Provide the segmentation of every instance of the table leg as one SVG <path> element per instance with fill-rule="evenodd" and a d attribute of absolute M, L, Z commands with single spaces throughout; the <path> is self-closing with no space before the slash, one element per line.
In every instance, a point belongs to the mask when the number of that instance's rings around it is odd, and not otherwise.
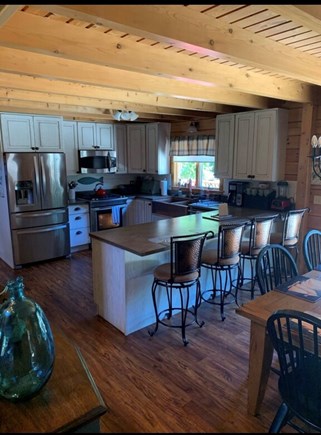
<path fill-rule="evenodd" d="M 263 400 L 270 371 L 273 355 L 273 347 L 268 335 L 265 327 L 252 321 L 251 325 L 250 348 L 249 363 L 248 390 L 248 413 L 252 415 L 257 415 L 261 404 Z"/>

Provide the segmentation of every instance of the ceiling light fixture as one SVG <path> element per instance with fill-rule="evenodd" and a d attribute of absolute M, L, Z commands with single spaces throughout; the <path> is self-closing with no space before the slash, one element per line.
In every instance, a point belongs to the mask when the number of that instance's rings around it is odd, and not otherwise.
<path fill-rule="evenodd" d="M 132 111 L 122 110 L 116 110 L 118 111 L 113 111 L 112 114 L 113 119 L 117 121 L 135 121 L 139 116 L 139 115 Z"/>
<path fill-rule="evenodd" d="M 198 132 L 198 123 L 194 122 L 191 122 L 189 127 L 188 127 L 187 131 L 189 134 L 193 134 Z"/>

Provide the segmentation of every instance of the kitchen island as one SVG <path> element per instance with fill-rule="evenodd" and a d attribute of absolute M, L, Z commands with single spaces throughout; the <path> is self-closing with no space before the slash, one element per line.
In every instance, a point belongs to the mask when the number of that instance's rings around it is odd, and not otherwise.
<path fill-rule="evenodd" d="M 155 316 L 151 293 L 151 288 L 153 280 L 153 271 L 155 267 L 164 262 L 169 262 L 169 245 L 170 237 L 208 231 L 212 230 L 217 237 L 219 222 L 205 218 L 218 213 L 211 211 L 187 216 L 165 219 L 158 221 L 90 233 L 92 241 L 93 286 L 94 300 L 97 306 L 98 314 L 126 335 L 152 324 L 155 322 Z M 253 215 L 267 213 L 261 210 L 245 209 L 229 207 L 229 212 L 239 218 L 246 218 Z M 202 268 L 201 279 L 201 284 L 204 289 L 211 276 L 208 270 Z M 204 249 L 208 249 L 216 244 L 216 238 L 205 242 Z M 158 304 L 160 311 L 166 305 L 165 297 L 159 299 Z M 193 304 L 193 292 L 190 299 Z"/>

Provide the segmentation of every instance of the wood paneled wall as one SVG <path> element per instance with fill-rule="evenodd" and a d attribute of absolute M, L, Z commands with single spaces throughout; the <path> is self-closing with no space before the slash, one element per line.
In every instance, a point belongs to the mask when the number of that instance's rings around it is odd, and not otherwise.
<path fill-rule="evenodd" d="M 289 111 L 288 118 L 288 133 L 286 147 L 286 158 L 285 175 L 285 179 L 289 181 L 296 181 L 297 179 L 299 158 L 300 140 L 301 131 L 302 115 L 302 106 L 300 105 L 296 106 L 294 105 L 287 110 Z"/>
<path fill-rule="evenodd" d="M 215 135 L 215 125 L 216 127 L 215 117 L 213 117 L 215 118 L 196 121 L 198 123 L 197 127 L 199 132 L 194 134 L 196 135 L 198 134 L 203 135 L 201 134 L 208 135 Z M 183 136 L 188 135 L 187 130 L 190 125 L 190 121 L 179 121 L 181 122 L 176 122 L 171 124 L 171 136 Z"/>

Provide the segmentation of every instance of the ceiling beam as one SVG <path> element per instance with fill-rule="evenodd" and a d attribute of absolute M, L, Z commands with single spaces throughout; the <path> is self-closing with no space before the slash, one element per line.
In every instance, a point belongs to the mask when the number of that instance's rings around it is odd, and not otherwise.
<path fill-rule="evenodd" d="M 33 75 L 37 77 L 43 77 L 94 85 L 105 86 L 131 91 L 153 93 L 160 96 L 166 96 L 180 98 L 195 99 L 201 101 L 214 102 L 218 104 L 228 104 L 234 106 L 239 106 L 258 109 L 271 107 L 271 101 L 262 97 L 258 96 L 241 93 L 219 88 L 213 85 L 204 86 L 177 81 L 162 77 L 156 77 L 145 74 L 111 68 L 62 58 L 58 62 L 56 57 L 21 50 L 11 49 L 4 47 L 0 47 L 0 72 L 7 72 L 18 73 L 22 71 L 26 74 Z"/>
<path fill-rule="evenodd" d="M 0 45 L 4 46 L 33 51 L 33 52 L 116 68 L 179 80 L 184 80 L 224 87 L 228 90 L 234 90 L 266 97 L 297 102 L 304 102 L 311 101 L 312 97 L 311 86 L 292 80 L 286 80 L 254 72 L 246 68 L 235 68 L 214 62 L 210 58 L 202 59 L 191 56 L 189 52 L 177 53 L 173 57 L 173 52 L 159 47 L 144 44 L 125 37 L 121 39 L 111 33 L 105 34 L 94 29 L 86 29 L 67 23 L 24 12 L 16 14 L 4 28 L 0 30 Z"/>
<path fill-rule="evenodd" d="M 181 5 L 122 5 L 118 6 L 94 5 L 47 5 L 39 6 L 62 15 L 94 23 L 133 34 L 206 55 L 225 59 L 285 75 L 294 79 L 321 86 L 321 79 L 320 75 L 321 61 L 304 53 L 298 55 L 297 50 L 277 44 L 273 41 L 243 29 L 234 24 L 227 24 L 214 19 L 204 13 L 199 13 L 199 18 L 195 20 L 195 11 Z"/>
<path fill-rule="evenodd" d="M 213 117 L 213 110 L 208 113 L 176 108 L 167 108 L 159 106 L 150 106 L 133 103 L 128 104 L 121 101 L 109 100 L 101 98 L 91 98 L 79 96 L 64 95 L 56 93 L 29 91 L 17 89 L 11 89 L 0 87 L 0 98 L 7 98 L 11 100 L 42 102 L 50 104 L 58 104 L 78 106 L 89 108 L 104 109 L 111 109 L 116 110 L 120 109 L 125 110 L 132 110 L 136 112 L 144 112 L 148 113 L 170 115 L 179 117 L 182 116 L 188 116 L 195 117 L 199 116 L 208 117 Z"/>
<path fill-rule="evenodd" d="M 25 5 L 0 5 L 0 28 L 19 10 Z"/>
<path fill-rule="evenodd" d="M 188 99 L 167 97 L 142 92 L 126 91 L 105 86 L 96 86 L 83 84 L 61 80 L 55 80 L 39 77 L 33 77 L 26 75 L 0 72 L 0 87 L 4 88 L 8 88 L 8 92 L 13 89 L 17 89 L 25 91 L 36 91 L 53 94 L 54 93 L 74 97 L 90 98 L 110 101 L 121 102 L 129 107 L 131 103 L 168 108 L 174 108 L 195 111 L 200 111 L 224 113 L 232 113 L 238 110 L 235 107 Z"/>
<path fill-rule="evenodd" d="M 62 116 L 67 119 L 77 118 L 82 119 L 90 119 L 94 120 L 96 119 L 113 120 L 109 110 L 65 104 L 45 103 L 46 102 L 19 100 L 13 100 L 6 98 L 0 98 L 0 111 L 9 112 L 47 114 Z M 185 117 L 172 116 L 160 114 L 143 113 L 139 113 L 139 121 L 145 120 L 174 121 L 182 120 Z M 184 119 L 190 119 L 188 116 Z"/>

